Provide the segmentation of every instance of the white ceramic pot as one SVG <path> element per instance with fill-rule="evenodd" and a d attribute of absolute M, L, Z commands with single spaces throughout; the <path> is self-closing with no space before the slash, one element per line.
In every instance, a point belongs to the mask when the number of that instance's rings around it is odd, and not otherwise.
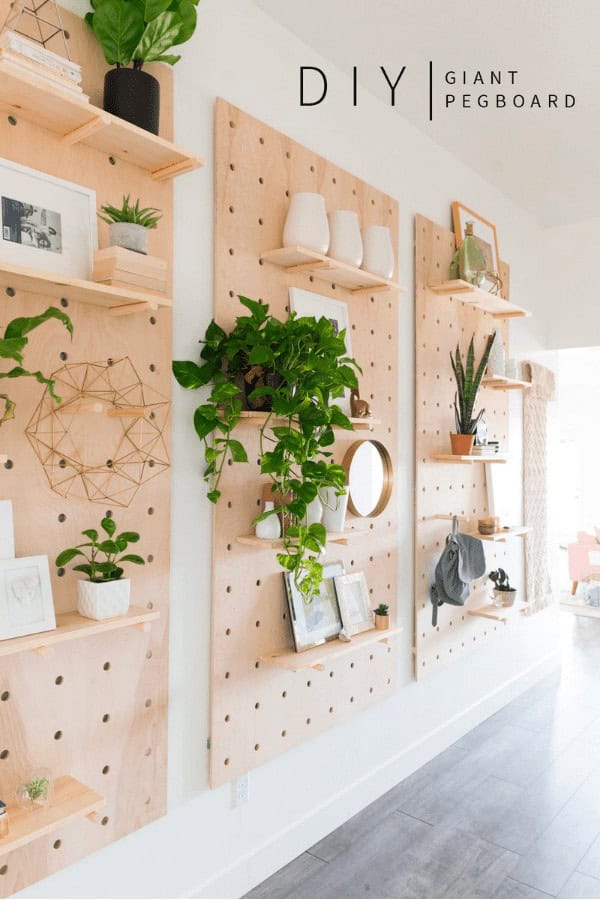
<path fill-rule="evenodd" d="M 283 247 L 290 247 L 301 246 L 319 253 L 326 253 L 329 247 L 330 237 L 324 197 L 320 194 L 304 192 L 292 195 L 283 233 Z"/>
<path fill-rule="evenodd" d="M 343 533 L 345 526 L 346 515 L 348 502 L 348 486 L 346 486 L 346 493 L 340 496 L 336 496 L 336 490 L 330 487 L 322 490 L 321 494 L 323 502 L 323 523 L 328 533 Z"/>
<path fill-rule="evenodd" d="M 514 606 L 517 595 L 517 590 L 515 589 L 508 591 L 503 591 L 496 589 L 493 590 L 494 605 L 499 608 L 503 607 L 506 608 Z"/>
<path fill-rule="evenodd" d="M 492 376 L 506 377 L 506 362 L 504 345 L 500 333 L 496 331 L 496 336 L 492 346 L 488 361 L 487 369 L 487 373 Z"/>
<path fill-rule="evenodd" d="M 114 222 L 109 227 L 109 238 L 111 246 L 119 246 L 138 253 L 146 255 L 148 251 L 148 229 L 141 225 L 133 223 L 121 222 Z"/>
<path fill-rule="evenodd" d="M 77 585 L 78 605 L 78 612 L 85 617 L 97 620 L 107 619 L 122 615 L 128 611 L 130 603 L 130 579 L 121 579 L 113 581 L 100 583 L 83 580 L 78 581 Z"/>
<path fill-rule="evenodd" d="M 311 525 L 320 523 L 323 515 L 323 507 L 318 495 L 311 502 L 307 504 L 307 509 L 305 522 L 307 527 Z"/>
<path fill-rule="evenodd" d="M 362 233 L 363 247 L 363 255 L 362 268 L 370 273 L 387 279 L 391 278 L 394 272 L 394 252 L 392 244 L 390 229 L 386 226 L 372 225 L 363 229 Z"/>
<path fill-rule="evenodd" d="M 337 210 L 328 214 L 328 218 L 330 234 L 330 241 L 328 255 L 334 259 L 356 267 L 360 267 L 363 256 L 363 248 L 358 216 L 355 212 L 348 210 Z"/>
<path fill-rule="evenodd" d="M 276 540 L 280 538 L 281 534 L 281 524 L 278 516 L 274 514 L 258 522 L 255 527 L 255 533 L 256 537 L 266 540 Z M 266 501 L 264 505 L 264 512 L 268 512 L 274 510 L 274 501 Z"/>

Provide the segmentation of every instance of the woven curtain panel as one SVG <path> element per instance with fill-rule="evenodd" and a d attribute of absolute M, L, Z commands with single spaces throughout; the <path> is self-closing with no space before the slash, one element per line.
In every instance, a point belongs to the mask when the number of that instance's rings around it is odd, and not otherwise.
<path fill-rule="evenodd" d="M 524 522 L 533 529 L 526 539 L 525 560 L 526 595 L 529 613 L 537 613 L 550 604 L 552 600 L 549 560 L 548 515 L 548 404 L 555 396 L 555 374 L 537 363 L 527 362 L 523 365 L 524 377 L 532 386 L 524 394 L 523 480 Z"/>

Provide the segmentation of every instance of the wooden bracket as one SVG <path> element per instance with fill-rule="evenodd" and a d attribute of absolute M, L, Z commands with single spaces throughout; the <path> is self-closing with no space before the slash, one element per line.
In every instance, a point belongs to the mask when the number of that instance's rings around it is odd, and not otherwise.
<path fill-rule="evenodd" d="M 109 125 L 111 121 L 109 115 L 102 115 L 94 118 L 82 125 L 64 135 L 62 139 L 63 143 L 70 145 L 81 142 L 94 133 Z"/>

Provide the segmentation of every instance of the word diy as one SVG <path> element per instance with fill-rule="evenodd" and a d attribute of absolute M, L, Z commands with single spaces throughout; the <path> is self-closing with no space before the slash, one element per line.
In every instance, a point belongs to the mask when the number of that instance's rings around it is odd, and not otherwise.
<path fill-rule="evenodd" d="M 328 90 L 328 82 L 326 74 L 321 68 L 313 66 L 300 66 L 300 106 L 317 106 L 326 98 Z M 384 66 L 379 66 L 380 70 L 389 88 L 391 97 L 391 107 L 395 106 L 396 100 L 396 91 L 400 82 L 406 71 L 406 66 L 390 74 Z M 358 67 L 354 66 L 352 70 L 352 106 L 358 106 Z"/>

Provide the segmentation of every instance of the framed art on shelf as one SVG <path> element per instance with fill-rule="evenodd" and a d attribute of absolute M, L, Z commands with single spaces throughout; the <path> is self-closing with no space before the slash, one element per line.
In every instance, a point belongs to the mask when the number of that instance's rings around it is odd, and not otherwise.
<path fill-rule="evenodd" d="M 473 234 L 483 253 L 486 261 L 486 268 L 488 273 L 497 275 L 499 271 L 499 256 L 496 226 L 474 211 L 455 200 L 452 204 L 452 216 L 457 248 L 461 246 L 467 222 L 473 222 Z M 493 280 L 485 278 L 484 288 L 488 288 L 493 284 Z"/>
<path fill-rule="evenodd" d="M 31 634 L 54 630 L 56 624 L 47 555 L 0 560 L 0 641 Z"/>
<path fill-rule="evenodd" d="M 363 572 L 335 576 L 335 587 L 345 634 L 350 637 L 355 634 L 370 630 L 374 627 L 374 614 L 370 604 L 370 598 L 365 576 Z"/>
<path fill-rule="evenodd" d="M 94 254 L 97 246 L 96 194 L 93 190 L 5 159 L 0 158 L 0 261 L 65 276 L 89 279 L 92 271 Z"/>
<path fill-rule="evenodd" d="M 295 584 L 293 574 L 288 573 L 284 575 L 292 631 L 296 652 L 301 652 L 337 638 L 342 629 L 342 622 L 338 604 L 334 580 L 336 576 L 344 575 L 345 570 L 343 562 L 337 561 L 323 566 L 323 578 L 319 594 L 315 596 L 311 602 L 307 603 Z"/>

